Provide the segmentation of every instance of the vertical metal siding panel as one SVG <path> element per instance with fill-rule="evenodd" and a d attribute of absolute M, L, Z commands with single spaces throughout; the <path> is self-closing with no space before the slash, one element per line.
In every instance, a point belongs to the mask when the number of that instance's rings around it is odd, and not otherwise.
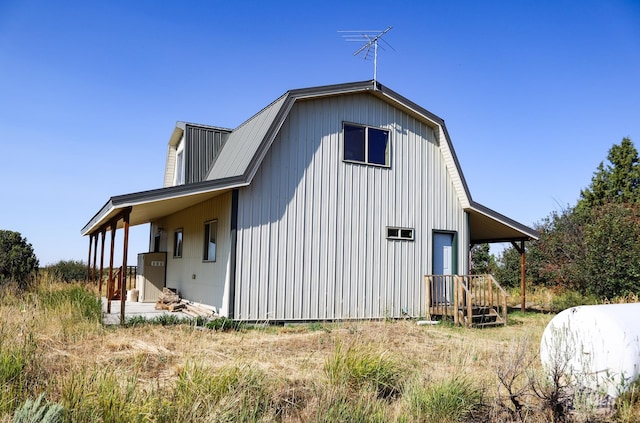
<path fill-rule="evenodd" d="M 347 181 L 346 169 L 342 162 L 343 154 L 343 142 L 341 133 L 342 129 L 342 122 L 340 122 L 340 127 L 337 139 L 338 159 L 336 165 L 337 170 L 336 189 L 336 202 L 334 212 L 336 220 L 336 228 L 335 232 L 336 242 L 336 246 L 335 265 L 333 277 L 333 294 L 334 302 L 332 310 L 332 318 L 338 319 L 342 317 L 342 306 L 344 299 L 344 275 L 346 248 L 346 236 L 345 217 L 344 213 L 347 196 Z M 340 113 L 340 107 L 342 103 L 342 98 L 332 100 L 333 112 L 330 117 L 338 121 L 350 119 L 346 113 Z"/>
<path fill-rule="evenodd" d="M 319 176 L 321 192 L 321 213 L 319 213 L 319 218 L 322 225 L 323 243 L 320 247 L 320 252 L 318 274 L 319 283 L 317 289 L 317 294 L 319 298 L 318 307 L 318 317 L 321 319 L 327 319 L 329 306 L 329 298 L 330 275 L 332 271 L 331 249 L 335 241 L 334 237 L 335 233 L 334 221 L 330 217 L 329 212 L 333 198 L 332 192 L 335 190 L 333 186 L 335 179 L 335 169 L 330 168 L 332 161 L 336 161 L 338 157 L 333 157 L 333 140 L 330 133 L 332 128 L 327 124 L 328 120 L 326 114 L 320 114 L 318 125 L 322 138 L 321 145 L 321 171 Z"/>
<path fill-rule="evenodd" d="M 243 258 L 245 255 L 244 253 L 246 231 L 246 223 L 244 213 L 245 207 L 243 207 L 244 203 L 243 189 L 240 189 L 238 198 L 237 237 L 236 251 L 232 253 L 236 254 L 236 280 L 230 282 L 235 284 L 234 313 L 234 317 L 238 319 L 245 319 L 246 313 L 245 305 L 246 303 L 245 298 L 247 297 L 244 282 L 244 274 L 246 266 L 244 264 Z"/>
<path fill-rule="evenodd" d="M 277 221 L 277 239 L 271 253 L 276 255 L 274 259 L 277 264 L 276 270 L 273 274 L 274 280 L 271 281 L 270 297 L 274 298 L 272 301 L 273 312 L 276 319 L 280 319 L 285 315 L 286 311 L 285 307 L 288 293 L 287 290 L 287 281 L 288 275 L 287 271 L 288 259 L 289 261 L 287 246 L 288 224 L 288 210 L 285 206 L 287 199 L 285 193 L 287 190 L 287 181 L 291 181 L 290 174 L 290 162 L 288 154 L 280 154 L 278 158 L 277 166 L 281 169 L 282 178 L 278 181 L 279 185 L 278 190 L 274 194 L 277 198 L 276 204 L 278 209 L 282 208 L 282 211 L 275 213 L 274 217 Z M 289 119 L 283 125 L 281 131 L 283 139 L 290 140 L 289 131 Z M 284 148 L 290 148 L 289 143 Z"/>
<path fill-rule="evenodd" d="M 416 207 L 414 227 L 414 237 L 419 236 L 422 232 L 424 209 L 424 204 L 423 199 L 424 195 L 421 175 L 424 164 L 424 152 L 428 147 L 429 142 L 426 127 L 421 121 L 414 120 L 415 131 L 418 135 L 416 141 L 416 153 L 414 158 L 416 167 L 414 189 L 415 200 Z M 424 288 L 423 277 L 426 273 L 423 268 L 425 262 L 423 261 L 425 241 L 424 237 L 414 239 L 416 245 L 413 257 L 414 263 L 413 271 L 411 277 L 414 293 L 410 313 L 413 316 L 424 316 L 425 314 L 421 306 L 424 301 Z"/>
<path fill-rule="evenodd" d="M 390 223 L 389 217 L 391 208 L 393 208 L 393 204 L 390 200 L 391 196 L 391 191 L 389 181 L 391 172 L 386 172 L 381 175 L 381 193 L 383 201 L 381 203 L 379 242 L 381 246 L 379 261 L 379 282 L 378 293 L 379 297 L 378 304 L 378 314 L 383 317 L 388 306 L 388 294 L 387 290 L 390 283 L 388 260 L 390 249 L 390 245 L 386 238 L 386 228 Z M 394 169 L 396 165 L 396 145 L 400 134 L 397 130 L 393 136 L 392 140 L 390 161 L 391 169 Z"/>
<path fill-rule="evenodd" d="M 269 285 L 270 281 L 269 277 L 271 272 L 272 262 L 270 254 L 270 242 L 273 223 L 270 219 L 271 209 L 271 204 L 273 200 L 273 183 L 267 193 L 271 194 L 262 201 L 262 214 L 263 220 L 260 226 L 261 231 L 260 248 L 261 271 L 259 275 L 259 291 L 261 295 L 257 300 L 258 310 L 257 315 L 261 316 L 261 319 L 269 320 L 273 318 L 268 309 L 269 297 Z"/>
<path fill-rule="evenodd" d="M 240 256 L 237 260 L 241 261 L 243 293 L 242 297 L 243 305 L 243 318 L 247 320 L 251 319 L 251 304 L 253 297 L 251 282 L 252 262 L 253 235 L 252 220 L 252 209 L 250 205 L 253 199 L 246 195 L 241 195 L 240 200 L 244 199 L 244 201 L 239 201 L 239 209 L 243 209 L 243 213 L 238 213 L 244 217 L 243 221 L 242 230 L 243 248 Z M 248 194 L 249 190 L 245 188 L 243 194 Z"/>
<path fill-rule="evenodd" d="M 255 298 L 254 312 L 258 319 L 267 321 L 272 317 L 268 315 L 265 305 L 268 301 L 268 276 L 271 263 L 268 256 L 269 248 L 270 222 L 269 217 L 272 189 L 273 183 L 264 187 L 267 191 L 262 193 L 262 200 L 255 208 L 258 215 L 256 216 L 257 228 L 257 242 L 259 254 L 255 254 L 255 259 L 260 263 L 254 263 L 257 273 L 254 278 L 257 284 L 257 295 Z M 270 156 L 265 159 L 265 169 L 269 169 L 270 161 Z"/>
<path fill-rule="evenodd" d="M 286 224 L 282 214 L 285 213 L 283 203 L 287 200 L 283 197 L 283 193 L 287 191 L 286 186 L 286 179 L 282 178 L 274 178 L 269 186 L 272 191 L 270 193 L 270 217 L 269 221 L 271 225 L 269 244 L 269 254 L 270 270 L 268 276 L 268 288 L 267 292 L 268 298 L 268 302 L 267 315 L 274 319 L 280 319 L 281 308 L 280 305 L 285 296 L 282 277 L 282 269 L 286 261 L 286 257 L 282 253 L 281 245 L 286 238 L 283 234 L 283 228 Z M 283 155 L 274 155 L 272 154 L 265 157 L 273 168 L 284 169 L 286 173 L 288 159 Z M 285 125 L 282 129 L 283 133 L 287 134 L 287 128 Z M 287 136 L 282 137 L 288 140 Z"/>
<path fill-rule="evenodd" d="M 312 245 L 312 280 L 310 288 L 312 301 L 311 306 L 310 315 L 314 319 L 320 319 L 322 312 L 322 296 L 321 296 L 323 281 L 321 275 L 321 268 L 326 264 L 323 262 L 324 256 L 324 250 L 327 240 L 327 230 L 325 222 L 322 218 L 323 210 L 326 205 L 326 199 L 324 196 L 323 184 L 326 182 L 323 180 L 324 170 L 323 166 L 324 160 L 326 140 L 322 131 L 322 119 L 323 113 L 317 107 L 318 103 L 308 103 L 310 116 L 313 116 L 313 126 L 310 136 L 319 140 L 319 146 L 315 152 L 314 161 L 314 198 L 316 203 L 311 206 L 315 209 L 313 216 L 313 225 L 314 229 Z"/>
<path fill-rule="evenodd" d="M 317 112 L 316 130 L 321 140 L 318 159 L 318 172 L 316 176 L 318 196 L 320 201 L 317 213 L 317 217 L 321 231 L 318 235 L 318 248 L 315 274 L 316 272 L 317 285 L 313 287 L 317 298 L 316 305 L 317 309 L 316 314 L 319 318 L 326 318 L 327 302 L 327 288 L 328 280 L 327 275 L 330 270 L 331 263 L 328 257 L 328 251 L 329 247 L 333 241 L 332 232 L 332 228 L 328 216 L 328 209 L 330 201 L 330 187 L 335 177 L 329 166 L 331 159 L 331 139 L 326 127 L 326 114 Z"/>
<path fill-rule="evenodd" d="M 296 215 L 296 230 L 295 235 L 299 242 L 298 244 L 299 248 L 295 248 L 296 259 L 293 277 L 294 279 L 294 304 L 293 313 L 290 318 L 302 316 L 304 305 L 304 292 L 303 287 L 305 258 L 304 247 L 308 234 L 305 225 L 305 203 L 307 192 L 307 188 L 305 182 L 305 170 L 306 168 L 303 155 L 304 151 L 298 143 L 296 143 L 297 152 L 296 162 L 296 166 L 300 168 L 302 179 L 299 183 L 295 198 L 297 204 Z M 291 120 L 296 124 L 296 139 L 300 139 L 302 125 L 299 118 Z"/>
<path fill-rule="evenodd" d="M 221 132 L 211 128 L 205 128 L 189 125 L 185 127 L 185 139 L 186 143 L 185 147 L 185 182 L 190 183 L 202 181 L 206 178 L 209 169 L 215 160 L 224 144 L 224 139 Z"/>
<path fill-rule="evenodd" d="M 313 317 L 317 312 L 317 291 L 315 288 L 317 281 L 314 269 L 317 258 L 316 249 L 318 244 L 316 243 L 317 237 L 322 229 L 316 222 L 317 209 L 320 205 L 316 190 L 317 157 L 317 153 L 305 170 L 306 187 L 305 210 L 306 212 L 304 226 L 307 232 L 305 242 L 304 278 L 302 282 L 304 291 L 303 308 L 302 318 L 306 319 L 315 318 Z M 311 141 L 319 136 L 315 133 L 315 121 L 316 117 L 315 113 L 307 111 L 310 104 L 306 103 L 300 106 L 304 113 L 300 120 L 306 122 L 306 125 L 301 125 L 301 146 L 305 151 L 305 156 L 313 155 L 314 151 L 308 151 L 313 148 Z"/>
<path fill-rule="evenodd" d="M 294 195 L 289 203 L 287 219 L 287 240 L 286 247 L 287 267 L 285 294 L 285 311 L 282 318 L 293 316 L 295 311 L 296 291 L 297 249 L 291 245 L 291 237 L 298 234 L 297 218 L 298 212 L 297 196 L 295 195 L 297 190 L 297 186 L 291 186 Z M 294 145 L 284 154 L 289 157 L 290 169 L 290 173 L 288 176 L 292 184 L 297 184 L 296 178 L 298 174 L 297 152 Z M 291 126 L 288 132 L 294 133 L 292 122 L 296 119 L 294 119 L 293 110 L 288 122 Z"/>

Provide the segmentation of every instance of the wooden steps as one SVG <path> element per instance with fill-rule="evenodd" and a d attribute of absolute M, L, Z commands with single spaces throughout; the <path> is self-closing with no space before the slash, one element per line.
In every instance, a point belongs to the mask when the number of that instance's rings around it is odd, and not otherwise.
<path fill-rule="evenodd" d="M 472 308 L 473 312 L 471 320 L 471 326 L 476 327 L 486 327 L 504 325 L 504 322 L 502 318 L 493 307 L 480 306 L 476 306 Z"/>
<path fill-rule="evenodd" d="M 470 327 L 484 327 L 505 325 L 507 318 L 507 293 L 499 284 L 492 275 L 425 275 L 427 310 L 427 318 L 435 320 L 443 318 L 453 318 L 454 323 Z"/>

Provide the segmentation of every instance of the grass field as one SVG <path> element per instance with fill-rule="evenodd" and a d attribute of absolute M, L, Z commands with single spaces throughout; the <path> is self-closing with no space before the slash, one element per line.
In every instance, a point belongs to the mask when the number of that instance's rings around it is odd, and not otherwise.
<path fill-rule="evenodd" d="M 37 288 L 25 294 L 5 289 L 0 301 L 0 421 L 11 421 L 14 415 L 30 412 L 24 403 L 44 393 L 45 404 L 60 406 L 60 421 L 79 422 L 204 422 L 217 421 L 366 422 L 551 421 L 636 421 L 640 419 L 635 396 L 630 396 L 610 411 L 577 409 L 556 413 L 545 395 L 552 391 L 541 377 L 537 353 L 542 332 L 552 315 L 543 313 L 510 313 L 508 326 L 485 329 L 466 329 L 445 324 L 419 327 L 414 320 L 368 321 L 302 324 L 286 326 L 256 325 L 217 331 L 187 323 L 166 325 L 141 322 L 125 327 L 106 327 L 101 324 L 100 305 L 93 292 L 80 285 L 61 284 L 44 277 Z"/>

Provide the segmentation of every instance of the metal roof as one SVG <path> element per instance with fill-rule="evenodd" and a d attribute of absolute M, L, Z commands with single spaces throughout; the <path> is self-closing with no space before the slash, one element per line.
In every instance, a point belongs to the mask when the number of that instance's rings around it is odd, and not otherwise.
<path fill-rule="evenodd" d="M 416 117 L 431 127 L 440 128 L 440 148 L 463 207 L 470 215 L 471 226 L 476 228 L 471 235 L 471 242 L 496 242 L 500 240 L 537 239 L 537 232 L 484 206 L 473 202 L 443 119 L 437 116 L 374 80 L 358 82 L 292 90 L 287 92 L 231 132 L 217 159 L 203 182 L 113 197 L 105 205 L 82 229 L 82 234 L 86 235 L 94 232 L 107 223 L 124 208 L 132 207 L 130 221 L 132 225 L 144 223 L 213 197 L 234 187 L 249 185 L 295 102 L 309 99 L 357 93 L 369 93 Z M 170 140 L 170 144 L 180 137 L 186 123 L 179 122 Z"/>

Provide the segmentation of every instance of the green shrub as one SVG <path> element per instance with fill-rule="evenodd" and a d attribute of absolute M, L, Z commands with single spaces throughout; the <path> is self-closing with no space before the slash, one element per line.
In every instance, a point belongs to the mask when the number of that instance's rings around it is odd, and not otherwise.
<path fill-rule="evenodd" d="M 167 313 L 163 313 L 151 319 L 152 323 L 157 324 L 164 326 L 170 326 L 188 323 L 191 323 L 191 319 L 186 317 L 180 317 L 179 315 Z"/>
<path fill-rule="evenodd" d="M 345 386 L 354 391 L 358 391 L 364 388 L 370 388 L 374 390 L 379 398 L 389 398 L 397 396 L 401 391 L 404 372 L 398 361 L 385 352 L 379 353 L 363 346 L 359 347 L 351 345 L 345 349 L 342 344 L 337 344 L 334 353 L 325 362 L 324 370 L 331 384 L 338 386 Z"/>
<path fill-rule="evenodd" d="M 413 420 L 428 423 L 451 423 L 467 421 L 474 411 L 478 409 L 482 403 L 482 392 L 469 381 L 455 376 L 453 379 L 441 381 L 425 386 L 416 382 L 408 389 L 404 397 L 408 404 L 408 408 Z"/>
<path fill-rule="evenodd" d="M 597 299 L 592 295 L 584 295 L 577 291 L 573 290 L 565 290 L 553 297 L 550 304 L 550 311 L 556 313 L 569 308 L 581 305 L 597 304 Z"/>
<path fill-rule="evenodd" d="M 10 282 L 16 283 L 22 288 L 26 288 L 32 280 L 38 268 L 39 263 L 31 244 L 17 232 L 5 230 L 0 230 L 0 285 Z"/>
<path fill-rule="evenodd" d="M 245 329 L 245 325 L 241 322 L 237 321 L 224 317 L 219 317 L 206 323 L 205 327 L 212 330 L 225 332 L 228 331 L 240 331 Z"/>
<path fill-rule="evenodd" d="M 181 316 L 178 314 L 164 313 L 154 317 L 148 318 L 144 316 L 132 316 L 126 319 L 125 323 L 125 327 L 131 327 L 144 325 L 148 324 L 153 325 L 171 326 L 176 325 L 186 325 L 184 324 L 199 326 L 205 326 L 207 319 L 199 316 L 195 318 Z"/>
<path fill-rule="evenodd" d="M 131 327 L 140 326 L 148 324 L 151 324 L 152 322 L 151 320 L 146 318 L 145 316 L 137 315 L 138 316 L 133 316 L 126 318 L 124 325 L 126 327 Z"/>
<path fill-rule="evenodd" d="M 44 269 L 49 272 L 58 280 L 66 282 L 73 282 L 75 281 L 80 282 L 85 280 L 87 276 L 87 264 L 79 260 L 62 260 L 54 264 L 46 266 Z"/>
<path fill-rule="evenodd" d="M 60 404 L 54 403 L 50 403 L 44 398 L 44 394 L 40 394 L 35 400 L 27 399 L 25 403 L 16 410 L 13 417 L 13 423 L 62 423 L 64 409 Z"/>

